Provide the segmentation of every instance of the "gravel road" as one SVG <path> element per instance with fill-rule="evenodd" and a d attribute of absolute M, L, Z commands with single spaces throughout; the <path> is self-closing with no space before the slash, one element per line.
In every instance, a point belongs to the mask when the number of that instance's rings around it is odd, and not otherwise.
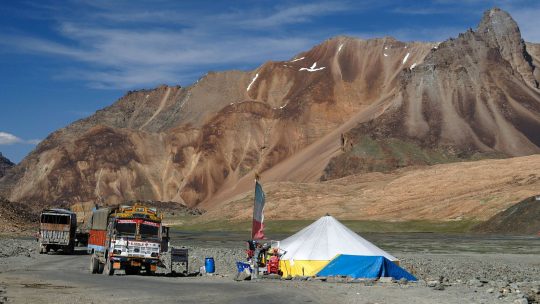
<path fill-rule="evenodd" d="M 312 280 L 274 280 L 266 279 L 255 281 L 235 282 L 233 278 L 235 273 L 234 262 L 243 258 L 243 243 L 236 241 L 185 239 L 174 240 L 173 245 L 187 245 L 190 249 L 190 272 L 196 272 L 206 256 L 212 256 L 216 261 L 217 274 L 212 276 L 172 277 L 162 275 L 153 277 L 124 275 L 120 272 L 112 277 L 87 273 L 89 257 L 82 248 L 71 256 L 59 254 L 38 255 L 35 241 L 27 239 L 0 238 L 0 302 L 15 303 L 53 302 L 58 303 L 145 303 L 149 302 L 170 303 L 251 303 L 255 300 L 259 303 L 445 303 L 540 303 L 540 259 L 538 254 L 515 254 L 461 252 L 443 253 L 430 253 L 392 252 L 402 260 L 402 265 L 416 275 L 420 279 L 418 283 L 404 282 L 377 282 L 367 281 L 348 283 L 346 278 L 329 278 L 327 282 Z M 532 243 L 531 249 L 540 244 L 540 240 Z"/>

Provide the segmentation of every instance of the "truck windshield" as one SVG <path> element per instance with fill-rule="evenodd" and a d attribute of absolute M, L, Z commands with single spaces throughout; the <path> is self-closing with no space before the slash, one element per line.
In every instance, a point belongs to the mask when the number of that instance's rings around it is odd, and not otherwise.
<path fill-rule="evenodd" d="M 70 217 L 69 215 L 49 214 L 42 214 L 40 219 L 41 223 L 56 224 L 61 224 L 65 225 L 70 223 Z"/>
<path fill-rule="evenodd" d="M 129 222 L 117 222 L 116 225 L 116 231 L 117 231 L 119 235 L 135 235 L 136 231 L 136 224 L 134 221 L 133 223 Z"/>
<path fill-rule="evenodd" d="M 160 225 L 158 223 L 148 222 L 149 221 L 145 221 L 140 224 L 139 230 L 142 238 L 158 238 L 159 234 Z"/>

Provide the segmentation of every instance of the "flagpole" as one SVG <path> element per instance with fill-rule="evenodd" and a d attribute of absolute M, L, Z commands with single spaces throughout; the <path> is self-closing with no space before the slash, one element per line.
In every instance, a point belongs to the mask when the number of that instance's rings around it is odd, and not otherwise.
<path fill-rule="evenodd" d="M 254 223 L 252 222 L 252 227 L 251 238 L 255 246 L 254 253 L 254 258 L 252 259 L 253 263 L 253 271 L 251 274 L 251 280 L 256 279 L 258 278 L 259 268 L 258 262 L 259 254 L 260 250 L 259 250 L 258 242 L 254 240 L 255 233 L 254 228 Z M 255 192 L 254 201 L 254 216 L 252 221 L 256 221 L 255 220 L 255 211 L 257 207 L 257 185 L 260 178 L 259 174 L 255 172 L 255 189 L 254 194 Z"/>

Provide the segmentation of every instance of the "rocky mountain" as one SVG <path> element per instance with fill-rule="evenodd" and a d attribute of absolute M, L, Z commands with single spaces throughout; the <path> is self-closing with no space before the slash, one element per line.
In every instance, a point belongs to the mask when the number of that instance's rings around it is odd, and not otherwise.
<path fill-rule="evenodd" d="M 12 168 L 15 164 L 10 161 L 10 160 L 3 156 L 1 152 L 0 153 L 0 178 L 2 178 L 10 168 Z"/>
<path fill-rule="evenodd" d="M 155 89 L 130 92 L 109 107 L 53 133 L 0 181 L 0 187 L 13 201 L 34 202 L 96 202 L 110 204 L 136 199 L 177 202 L 210 210 L 226 200 L 251 189 L 254 172 L 261 173 L 263 181 L 279 181 L 310 182 L 369 171 L 385 171 L 405 166 L 491 157 L 504 157 L 534 154 L 540 151 L 540 135 L 539 46 L 522 42 L 517 25 L 506 12 L 494 9 L 487 12 L 476 31 L 470 31 L 442 43 L 406 43 L 387 38 L 364 40 L 341 36 L 330 39 L 286 61 L 268 62 L 251 72 L 234 71 L 209 73 L 188 88 L 161 86 Z"/>
<path fill-rule="evenodd" d="M 478 225 L 473 230 L 480 233 L 501 234 L 513 234 L 536 235 L 540 234 L 540 195 L 535 195 L 524 200 L 495 215 L 487 221 Z"/>
<path fill-rule="evenodd" d="M 470 30 L 456 38 L 443 42 L 435 48 L 413 69 L 401 73 L 401 81 L 398 91 L 385 112 L 377 118 L 358 125 L 344 135 L 344 153 L 331 161 L 326 170 L 325 178 L 335 178 L 359 172 L 378 170 L 391 170 L 399 167 L 421 164 L 429 164 L 475 158 L 517 156 L 540 153 L 540 104 L 539 75 L 536 46 L 530 45 L 535 57 L 531 56 L 521 38 L 517 24 L 506 12 L 494 9 L 485 13 L 476 31 Z"/>

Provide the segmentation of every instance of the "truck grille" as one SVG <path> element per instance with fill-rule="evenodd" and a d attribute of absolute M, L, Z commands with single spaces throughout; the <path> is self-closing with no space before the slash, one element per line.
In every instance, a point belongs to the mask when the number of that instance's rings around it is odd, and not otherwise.
<path fill-rule="evenodd" d="M 130 244 L 128 247 L 128 255 L 133 256 L 150 257 L 152 253 L 159 253 L 159 246 L 151 246 L 153 247 L 147 246 L 142 246 L 134 245 Z"/>
<path fill-rule="evenodd" d="M 46 230 L 42 230 L 41 233 L 42 243 L 49 244 L 59 244 L 66 245 L 69 243 L 70 237 L 70 232 L 68 231 Z"/>

